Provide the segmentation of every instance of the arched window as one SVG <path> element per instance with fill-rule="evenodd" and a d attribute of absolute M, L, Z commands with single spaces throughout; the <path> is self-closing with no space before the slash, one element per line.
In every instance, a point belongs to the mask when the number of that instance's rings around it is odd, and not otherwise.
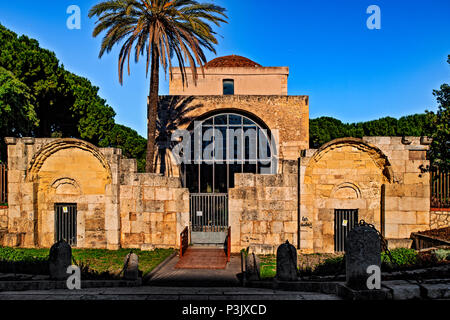
<path fill-rule="evenodd" d="M 227 193 L 228 189 L 234 187 L 234 173 L 241 173 L 276 174 L 276 150 L 268 129 L 264 128 L 248 117 L 235 113 L 222 113 L 210 117 L 197 123 L 191 133 L 191 154 L 192 163 L 184 164 L 183 176 L 185 185 L 192 193 Z"/>
<path fill-rule="evenodd" d="M 223 82 L 223 95 L 234 95 L 234 80 L 230 79 L 224 79 Z"/>

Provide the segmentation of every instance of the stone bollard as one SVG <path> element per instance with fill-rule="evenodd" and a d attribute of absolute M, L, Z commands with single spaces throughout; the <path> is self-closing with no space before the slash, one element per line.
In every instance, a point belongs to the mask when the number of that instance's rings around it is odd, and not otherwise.
<path fill-rule="evenodd" d="M 258 256 L 253 252 L 248 254 L 245 258 L 245 274 L 246 280 L 251 281 L 255 281 L 260 280 L 260 260 Z"/>
<path fill-rule="evenodd" d="M 136 280 L 139 278 L 138 261 L 138 257 L 137 255 L 133 253 L 129 253 L 125 258 L 124 263 L 124 276 L 123 274 L 124 279 L 129 280 Z"/>
<path fill-rule="evenodd" d="M 346 283 L 348 287 L 357 290 L 368 290 L 367 281 L 370 275 L 368 272 L 368 266 L 376 266 L 381 267 L 381 247 L 379 235 L 375 229 L 367 225 L 358 225 L 350 231 L 346 239 L 346 250 L 345 254 L 346 264 Z"/>
<path fill-rule="evenodd" d="M 287 239 L 286 242 L 278 247 L 277 251 L 277 255 L 276 260 L 277 258 L 276 269 L 276 279 L 282 281 L 298 281 L 297 258 L 297 252 L 294 246 L 291 245 Z"/>
<path fill-rule="evenodd" d="M 56 243 L 50 248 L 49 259 L 49 268 L 50 278 L 54 280 L 65 280 L 68 278 L 69 274 L 66 273 L 68 268 L 72 263 L 72 251 L 70 246 L 65 240 L 61 240 Z"/>

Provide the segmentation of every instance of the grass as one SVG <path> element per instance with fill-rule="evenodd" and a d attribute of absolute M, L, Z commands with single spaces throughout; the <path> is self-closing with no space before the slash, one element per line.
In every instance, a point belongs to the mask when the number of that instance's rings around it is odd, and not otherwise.
<path fill-rule="evenodd" d="M 381 267 L 382 271 L 393 271 L 431 267 L 440 265 L 450 263 L 450 250 L 441 249 L 423 253 L 419 253 L 412 249 L 400 248 L 390 250 L 395 264 L 391 264 L 390 260 L 386 253 L 381 254 L 382 263 Z M 303 276 L 319 276 L 345 274 L 345 259 L 343 254 L 323 254 L 316 253 L 312 254 L 298 254 L 299 273 Z M 260 275 L 261 279 L 270 279 L 276 276 L 276 255 L 260 255 Z"/>
<path fill-rule="evenodd" d="M 106 273 L 113 275 L 117 274 L 122 270 L 124 263 L 124 259 L 131 249 L 108 250 L 104 249 L 79 249 L 73 248 L 72 253 L 74 259 L 78 265 L 83 267 L 82 270 L 88 270 L 91 272 L 99 274 Z M 7 268 L 9 264 L 24 264 L 24 269 L 32 269 L 39 264 L 45 264 L 48 258 L 49 253 L 49 249 L 38 249 L 18 248 L 0 247 L 0 273 L 7 270 L 1 270 Z M 139 256 L 139 268 L 144 275 L 152 270 L 174 252 L 174 249 L 157 249 L 150 251 L 144 251 L 133 249 L 132 251 Z M 39 267 L 34 270 L 38 272 Z M 42 267 L 39 271 L 42 271 Z"/>
<path fill-rule="evenodd" d="M 261 279 L 265 279 L 274 278 L 276 274 L 276 259 L 275 255 L 262 255 L 264 256 L 260 256 L 260 275 Z"/>

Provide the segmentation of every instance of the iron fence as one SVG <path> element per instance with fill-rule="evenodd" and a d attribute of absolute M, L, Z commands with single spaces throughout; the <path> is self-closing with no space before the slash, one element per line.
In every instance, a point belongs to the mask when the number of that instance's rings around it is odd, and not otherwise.
<path fill-rule="evenodd" d="M 194 232 L 226 232 L 228 227 L 228 194 L 222 194 L 202 193 L 200 194 L 190 194 L 190 218 L 192 230 Z"/>
<path fill-rule="evenodd" d="M 442 170 L 438 168 L 432 168 L 430 174 L 430 208 L 450 208 L 450 172 Z"/>

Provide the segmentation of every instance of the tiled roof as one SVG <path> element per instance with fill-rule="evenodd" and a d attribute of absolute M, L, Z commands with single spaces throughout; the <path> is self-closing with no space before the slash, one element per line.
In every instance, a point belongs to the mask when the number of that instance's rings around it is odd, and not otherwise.
<path fill-rule="evenodd" d="M 211 67 L 209 68 L 218 67 L 262 67 L 261 65 L 247 58 L 241 56 L 235 55 L 228 55 L 230 56 L 225 56 L 216 58 L 212 60 L 205 64 L 205 68 Z"/>

